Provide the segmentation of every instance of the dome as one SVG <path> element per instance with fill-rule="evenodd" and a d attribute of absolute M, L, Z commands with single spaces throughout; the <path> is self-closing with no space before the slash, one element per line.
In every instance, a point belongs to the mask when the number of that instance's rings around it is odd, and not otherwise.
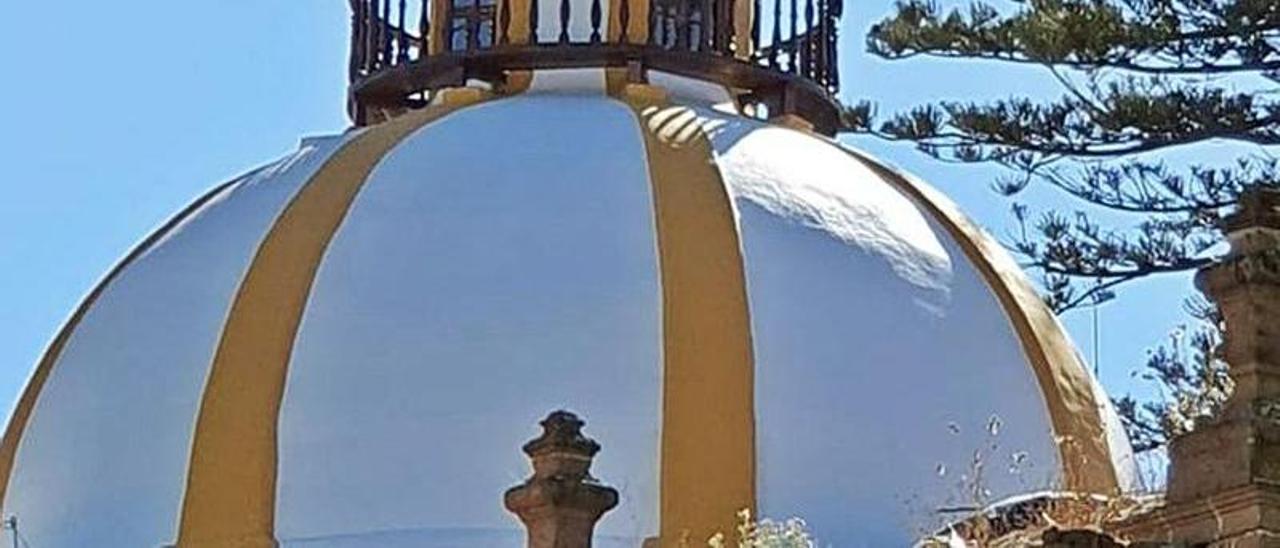
<path fill-rule="evenodd" d="M 1051 486 L 1109 494 L 1133 482 L 1131 456 L 1113 411 L 1061 328 L 1008 255 L 933 188 L 825 137 L 732 114 L 723 88 L 656 73 L 650 85 L 611 86 L 604 70 L 539 71 L 519 94 L 459 88 L 383 124 L 305 141 L 297 152 L 211 190 L 140 244 L 85 298 L 39 363 L 9 423 L 0 453 L 4 515 L 15 516 L 31 546 L 318 546 L 521 546 L 523 529 L 501 506 L 502 492 L 529 474 L 520 448 L 549 410 L 572 409 L 602 446 L 593 474 L 620 490 L 621 502 L 597 527 L 599 545 L 636 547 L 649 538 L 702 537 L 731 526 L 742 507 L 773 518 L 804 517 L 820 540 L 839 546 L 902 546 L 946 517 L 938 509 L 966 505 L 974 484 L 995 498 Z"/>

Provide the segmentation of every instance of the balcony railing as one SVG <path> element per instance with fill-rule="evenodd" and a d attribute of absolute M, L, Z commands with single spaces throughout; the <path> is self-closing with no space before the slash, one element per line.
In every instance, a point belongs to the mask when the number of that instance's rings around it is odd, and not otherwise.
<path fill-rule="evenodd" d="M 836 26 L 842 12 L 842 0 L 590 0 L 589 8 L 583 0 L 351 0 L 353 20 L 350 73 L 353 117 L 361 124 L 375 120 L 370 111 L 383 112 L 420 105 L 436 90 L 474 80 L 500 81 L 511 70 L 613 66 L 653 69 L 714 81 L 746 92 L 741 102 L 757 106 L 751 112 L 800 115 L 825 132 L 833 129 L 836 107 L 833 98 L 839 87 Z"/>

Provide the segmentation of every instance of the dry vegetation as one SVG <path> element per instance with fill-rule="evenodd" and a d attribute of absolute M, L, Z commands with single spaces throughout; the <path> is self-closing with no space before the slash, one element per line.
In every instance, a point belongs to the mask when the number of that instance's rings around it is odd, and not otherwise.
<path fill-rule="evenodd" d="M 1046 493 L 989 508 L 953 525 L 946 530 L 922 542 L 921 546 L 927 548 L 1009 548 L 1041 545 L 1041 539 L 1047 531 L 1093 531 L 1107 534 L 1110 525 L 1123 520 L 1144 507 L 1146 501 L 1129 496 L 1111 497 L 1064 493 Z"/>

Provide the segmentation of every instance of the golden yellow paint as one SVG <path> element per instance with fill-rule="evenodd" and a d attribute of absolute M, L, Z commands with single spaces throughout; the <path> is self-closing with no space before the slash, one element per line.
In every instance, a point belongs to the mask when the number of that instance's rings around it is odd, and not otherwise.
<path fill-rule="evenodd" d="M 12 473 L 18 447 L 40 394 L 68 341 L 83 319 L 105 290 L 126 268 L 147 251 L 174 228 L 227 188 L 252 175 L 251 174 L 217 186 L 175 215 L 161 227 L 136 246 L 91 290 L 57 334 L 44 353 L 13 411 L 0 444 L 0 501 L 4 500 Z"/>
<path fill-rule="evenodd" d="M 712 150 L 702 122 L 691 109 L 668 105 L 659 89 L 648 86 L 628 85 L 621 96 L 638 115 L 646 147 L 654 202 L 663 302 L 663 345 L 664 367 L 660 470 L 660 530 L 662 546 L 674 546 L 684 533 L 697 540 L 734 529 L 737 511 L 756 508 L 756 472 L 753 357 L 743 261 L 731 200 L 713 160 Z"/>
<path fill-rule="evenodd" d="M 649 22 L 649 0 L 609 0 L 606 38 L 609 43 L 619 43 L 622 35 L 621 6 L 622 2 L 628 2 L 629 10 L 627 29 L 627 43 L 641 45 L 647 43 Z"/>
<path fill-rule="evenodd" d="M 507 72 L 506 79 L 501 88 L 496 91 L 503 95 L 517 95 L 525 92 L 529 90 L 532 84 L 533 78 L 533 71 L 529 70 L 513 70 Z"/>
<path fill-rule="evenodd" d="M 527 44 L 529 41 L 530 26 L 529 15 L 531 4 L 531 0 L 500 0 L 510 5 L 510 18 L 508 34 L 508 38 L 511 44 Z M 501 8 L 501 4 L 499 4 L 499 11 Z"/>
<path fill-rule="evenodd" d="M 753 49 L 758 44 L 751 44 L 751 30 L 753 19 L 757 14 L 753 13 L 753 0 L 735 0 L 734 8 L 735 34 L 735 56 L 740 59 L 749 59 Z"/>
<path fill-rule="evenodd" d="M 178 540 L 181 547 L 210 546 L 273 546 L 277 467 L 277 423 L 293 344 L 317 269 L 326 249 L 367 177 L 385 154 L 415 130 L 481 97 L 475 94 L 454 94 L 457 99 L 412 112 L 358 135 L 336 152 L 289 204 L 265 237 L 236 295 L 215 354 L 196 425 Z"/>
<path fill-rule="evenodd" d="M 629 82 L 629 72 L 627 68 L 607 67 L 605 71 L 606 93 L 611 96 L 617 97 L 623 94 L 627 85 L 633 82 Z"/>
<path fill-rule="evenodd" d="M 448 17 L 450 4 L 451 0 L 430 0 L 429 4 L 431 25 L 430 32 L 429 53 L 434 54 L 443 53 L 449 49 L 445 39 L 446 35 L 446 30 L 451 24 Z"/>
<path fill-rule="evenodd" d="M 1101 402 L 1097 399 L 1086 367 L 1051 311 L 1026 279 L 1021 269 L 1000 245 L 964 215 L 955 204 L 933 188 L 908 176 L 888 170 L 876 162 L 851 151 L 854 157 L 878 173 L 929 211 L 947 230 L 996 295 L 1013 326 L 1040 386 L 1055 433 L 1064 471 L 1063 487 L 1070 490 L 1104 494 L 1116 494 L 1120 488 L 1107 441 Z"/>
<path fill-rule="evenodd" d="M 508 37 L 511 44 L 527 44 L 529 40 L 529 14 L 531 6 L 531 0 L 500 0 L 510 4 L 510 19 Z M 509 95 L 522 93 L 531 87 L 533 76 L 533 72 L 529 70 L 509 70 L 506 75 L 506 79 L 501 90 L 503 94 Z"/>

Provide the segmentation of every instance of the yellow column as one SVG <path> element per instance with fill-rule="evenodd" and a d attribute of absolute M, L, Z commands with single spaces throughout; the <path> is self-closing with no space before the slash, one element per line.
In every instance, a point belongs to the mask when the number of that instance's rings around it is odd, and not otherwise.
<path fill-rule="evenodd" d="M 627 39 L 629 44 L 647 44 L 649 25 L 649 0 L 609 0 L 609 16 L 607 24 L 607 41 L 611 43 L 620 43 L 622 34 L 621 8 L 623 1 L 627 3 L 630 12 L 627 27 Z"/>
<path fill-rule="evenodd" d="M 633 108 L 639 118 L 647 150 L 654 203 L 662 288 L 664 373 L 662 410 L 660 503 L 661 545 L 674 546 L 686 534 L 695 547 L 717 532 L 733 533 L 738 511 L 756 508 L 756 483 L 753 354 L 743 261 L 731 200 L 714 162 L 710 143 L 692 109 L 668 105 L 659 89 L 641 85 L 628 85 L 621 98 Z"/>
<path fill-rule="evenodd" d="M 753 21 L 756 16 L 753 7 L 753 0 L 734 0 L 734 13 L 735 37 L 734 41 L 735 49 L 735 56 L 740 59 L 749 59 L 755 48 L 759 44 L 753 44 L 751 38 L 751 30 Z"/>
<path fill-rule="evenodd" d="M 182 547 L 274 546 L 277 466 L 277 424 L 293 345 L 317 269 L 330 241 L 375 165 L 399 142 L 414 131 L 466 104 L 438 104 L 400 117 L 366 131 L 339 150 L 287 206 L 261 244 L 236 295 L 216 351 L 197 420 L 177 543 Z"/>
<path fill-rule="evenodd" d="M 449 20 L 450 4 L 451 0 L 431 0 L 429 4 L 431 25 L 430 34 L 430 46 L 429 50 L 431 54 L 438 54 L 449 50 L 448 45 L 446 42 L 446 31 L 451 23 Z"/>
<path fill-rule="evenodd" d="M 531 0 L 499 0 L 510 4 L 510 14 L 509 41 L 512 46 L 529 45 Z M 507 72 L 507 80 L 503 92 L 507 94 L 521 93 L 529 88 L 532 82 L 532 71 L 526 70 L 512 70 Z"/>

